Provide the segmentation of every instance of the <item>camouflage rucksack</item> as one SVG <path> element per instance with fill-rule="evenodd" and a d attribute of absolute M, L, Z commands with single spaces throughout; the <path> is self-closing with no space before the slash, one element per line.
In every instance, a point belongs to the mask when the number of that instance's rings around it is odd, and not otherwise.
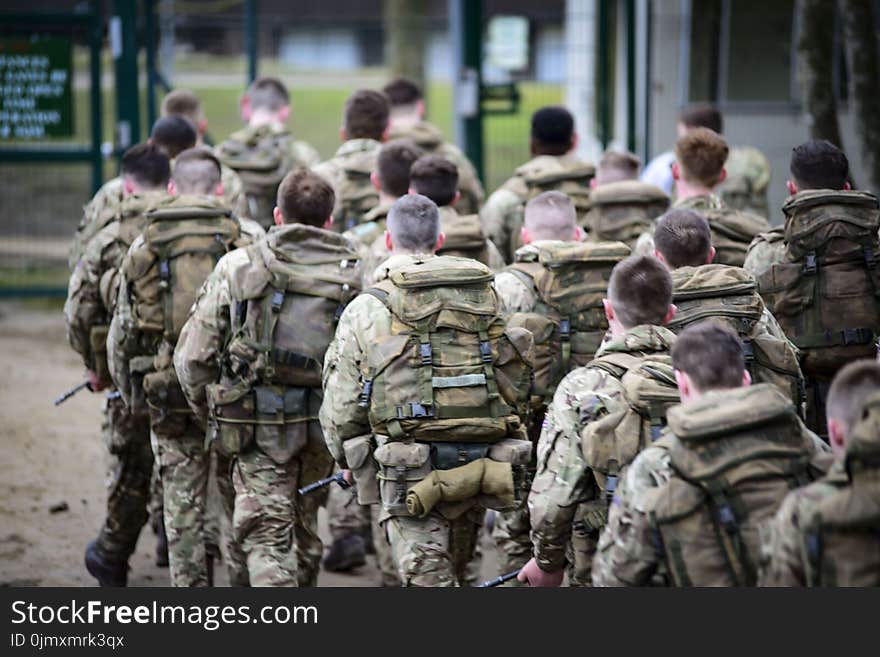
<path fill-rule="evenodd" d="M 373 149 L 349 154 L 342 163 L 338 189 L 335 189 L 337 196 L 333 219 L 333 229 L 339 232 L 350 230 L 364 221 L 365 215 L 378 205 L 378 193 L 371 181 L 371 175 L 375 168 L 378 150 Z"/>
<path fill-rule="evenodd" d="M 657 498 L 651 516 L 655 548 L 664 555 L 671 583 L 676 586 L 753 586 L 756 582 L 760 551 L 759 527 L 772 517 L 790 490 L 810 482 L 818 474 L 811 471 L 812 446 L 789 400 L 772 386 L 764 384 L 727 391 L 722 395 L 709 395 L 698 401 L 671 409 L 668 414 L 669 431 L 656 444 L 669 450 L 670 465 L 676 476 L 670 479 Z"/>
<path fill-rule="evenodd" d="M 557 385 L 568 372 L 577 367 L 585 365 L 592 360 L 608 329 L 603 303 L 613 267 L 631 253 L 625 244 L 617 242 L 599 243 L 541 242 L 537 252 L 531 251 L 520 255 L 521 260 L 511 265 L 507 270 L 518 277 L 527 287 L 536 291 L 539 301 L 532 313 L 515 313 L 509 320 L 509 326 L 521 327 L 533 333 L 535 343 L 534 352 L 535 375 L 533 405 L 539 407 L 549 404 Z"/>
<path fill-rule="evenodd" d="M 360 405 L 369 409 L 370 424 L 376 434 L 386 435 L 393 441 L 495 443 L 506 438 L 523 438 L 520 416 L 527 416 L 532 371 L 531 362 L 532 338 L 526 330 L 508 327 L 499 315 L 500 305 L 490 281 L 494 278 L 489 268 L 472 260 L 444 256 L 428 258 L 392 271 L 389 277 L 365 292 L 378 298 L 393 315 L 391 334 L 369 345 Z"/>
<path fill-rule="evenodd" d="M 235 133 L 217 148 L 217 154 L 223 164 L 234 170 L 239 175 L 247 202 L 250 218 L 258 222 L 263 228 L 268 229 L 274 224 L 273 210 L 276 204 L 278 187 L 283 179 L 296 165 L 290 147 L 292 135 L 285 131 L 278 131 L 269 126 L 264 126 L 255 129 L 247 128 Z"/>
<path fill-rule="evenodd" d="M 658 438 L 666 424 L 667 411 L 680 401 L 670 355 L 666 353 L 649 353 L 643 356 L 627 353 L 608 353 L 589 363 L 588 367 L 601 369 L 621 382 L 625 400 L 623 407 L 588 424 L 581 430 L 580 439 L 582 452 L 594 475 L 598 486 L 603 489 L 606 505 L 610 503 L 625 468 L 634 460 L 638 453 Z"/>
<path fill-rule="evenodd" d="M 830 377 L 846 362 L 874 356 L 874 343 L 880 333 L 880 245 L 877 233 L 880 223 L 877 197 L 867 192 L 816 190 L 803 192 L 789 199 L 783 207 L 786 217 L 785 231 L 786 251 L 785 261 L 773 265 L 757 279 L 760 293 L 790 339 L 802 352 L 802 369 L 806 375 Z"/>
<path fill-rule="evenodd" d="M 861 419 L 852 430 L 844 464 L 844 473 L 837 477 L 830 475 L 821 481 L 836 488 L 835 493 L 818 498 L 811 507 L 803 532 L 807 584 L 811 586 L 880 586 L 880 394 L 872 397 L 866 405 Z"/>
<path fill-rule="evenodd" d="M 743 267 L 746 253 L 750 244 L 755 237 L 769 228 L 767 220 L 761 217 L 727 208 L 716 195 L 705 197 L 697 197 L 692 203 L 688 201 L 679 204 L 678 207 L 693 209 L 705 216 L 711 229 L 712 244 L 716 251 L 714 263 Z"/>
<path fill-rule="evenodd" d="M 208 386 L 207 393 L 210 416 L 220 448 L 227 454 L 236 454 L 254 443 L 277 463 L 286 463 L 308 443 L 322 441 L 316 415 L 321 403 L 321 378 L 324 355 L 335 332 L 335 326 L 346 305 L 359 291 L 361 273 L 354 244 L 343 236 L 302 224 L 292 224 L 271 230 L 265 239 L 247 248 L 249 266 L 233 272 L 230 288 L 233 304 L 231 310 L 231 337 L 225 349 L 220 383 Z"/>
<path fill-rule="evenodd" d="M 727 176 L 716 191 L 728 207 L 738 210 L 753 213 L 769 219 L 768 189 L 771 173 L 770 163 L 760 151 L 752 147 L 733 147 L 730 151 L 725 167 Z"/>
<path fill-rule="evenodd" d="M 593 165 L 582 163 L 567 167 L 560 165 L 556 167 L 548 167 L 538 170 L 525 172 L 523 178 L 528 190 L 526 201 L 531 200 L 543 192 L 552 191 L 558 191 L 568 195 L 575 207 L 578 217 L 582 217 L 589 210 L 591 189 L 590 182 L 596 173 Z"/>
<path fill-rule="evenodd" d="M 683 267 L 672 272 L 674 288 L 673 301 L 677 308 L 676 314 L 666 327 L 678 333 L 692 324 L 708 320 L 725 324 L 737 332 L 743 342 L 747 367 L 755 383 L 765 382 L 774 384 L 800 409 L 804 400 L 804 384 L 798 363 L 796 351 L 786 342 L 761 329 L 760 323 L 765 309 L 753 278 L 741 268 L 715 264 L 696 267 Z"/>
<path fill-rule="evenodd" d="M 488 240 L 484 233 L 478 215 L 463 215 L 448 213 L 442 213 L 441 218 L 441 230 L 446 238 L 441 249 L 437 251 L 437 255 L 452 256 L 474 259 L 488 266 L 489 260 Z"/>
<path fill-rule="evenodd" d="M 638 181 L 623 181 L 601 185 L 593 190 L 589 199 L 589 210 L 578 222 L 587 231 L 591 241 L 618 241 L 626 244 L 633 249 L 642 233 L 653 234 L 655 219 L 661 215 L 669 208 L 670 200 L 661 188 Z"/>

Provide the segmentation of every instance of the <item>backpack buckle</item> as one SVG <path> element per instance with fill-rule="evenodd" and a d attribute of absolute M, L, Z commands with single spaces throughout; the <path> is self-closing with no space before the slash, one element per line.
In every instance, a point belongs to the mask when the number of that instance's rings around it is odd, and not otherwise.
<path fill-rule="evenodd" d="M 865 344 L 872 341 L 873 335 L 870 330 L 863 328 L 846 328 L 841 331 L 844 346 Z"/>
<path fill-rule="evenodd" d="M 815 275 L 817 271 L 818 264 L 817 263 L 817 257 L 814 251 L 806 255 L 805 263 L 803 269 L 804 275 Z"/>
<path fill-rule="evenodd" d="M 431 417 L 434 415 L 430 412 L 429 408 L 422 404 L 417 402 L 409 402 L 410 412 L 410 417 L 415 418 L 422 418 Z"/>
<path fill-rule="evenodd" d="M 755 359 L 754 349 L 751 340 L 742 340 L 743 347 L 743 351 L 745 360 L 747 364 L 752 363 Z"/>
<path fill-rule="evenodd" d="M 284 298 L 284 294 L 281 290 L 277 290 L 273 293 L 271 303 L 271 309 L 273 313 L 279 313 L 281 309 L 283 302 Z"/>
<path fill-rule="evenodd" d="M 569 341 L 571 333 L 570 320 L 566 318 L 567 319 L 561 319 L 559 323 L 560 336 L 562 341 Z"/>
<path fill-rule="evenodd" d="M 718 520 L 728 534 L 732 534 L 736 532 L 737 524 L 735 514 L 728 503 L 718 507 Z"/>
<path fill-rule="evenodd" d="M 488 364 L 492 363 L 492 358 L 491 343 L 488 341 L 481 341 L 479 344 L 481 359 L 484 364 Z"/>
<path fill-rule="evenodd" d="M 424 342 L 419 345 L 420 364 L 423 366 L 431 366 L 433 363 L 433 359 L 432 348 L 430 342 Z"/>
<path fill-rule="evenodd" d="M 359 396 L 358 406 L 362 408 L 368 408 L 370 404 L 371 395 L 372 391 L 373 379 L 365 379 L 362 388 L 362 390 Z"/>
<path fill-rule="evenodd" d="M 866 266 L 869 269 L 875 269 L 877 264 L 876 259 L 872 250 L 870 246 L 864 246 L 863 253 Z"/>
<path fill-rule="evenodd" d="M 161 280 L 167 282 L 170 278 L 170 266 L 168 260 L 161 260 L 159 263 L 159 276 Z"/>
<path fill-rule="evenodd" d="M 619 476 L 611 475 L 607 475 L 604 493 L 607 501 L 610 502 L 613 498 L 618 484 Z"/>

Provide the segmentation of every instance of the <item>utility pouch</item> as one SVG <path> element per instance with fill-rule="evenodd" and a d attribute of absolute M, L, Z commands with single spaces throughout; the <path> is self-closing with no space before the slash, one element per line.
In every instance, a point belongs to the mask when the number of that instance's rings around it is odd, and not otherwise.
<path fill-rule="evenodd" d="M 310 388 L 290 388 L 279 386 L 256 386 L 254 390 L 256 401 L 256 416 L 255 439 L 258 447 L 279 465 L 287 463 L 302 450 L 308 440 L 308 422 L 317 420 L 317 415 L 309 415 L 309 404 Z"/>
<path fill-rule="evenodd" d="M 379 463 L 373 458 L 374 442 L 372 433 L 347 440 L 343 443 L 345 458 L 355 480 L 358 500 L 359 504 L 364 505 L 376 504 L 380 502 L 379 484 L 377 479 Z"/>
<path fill-rule="evenodd" d="M 149 415 L 149 407 L 146 400 L 144 388 L 144 377 L 148 374 L 155 371 L 154 360 L 154 356 L 139 356 L 131 359 L 129 363 L 129 370 L 131 386 L 129 406 L 131 415 L 139 417 L 144 417 Z"/>
<path fill-rule="evenodd" d="M 377 448 L 373 455 L 379 466 L 378 476 L 381 501 L 385 510 L 392 515 L 411 515 L 407 509 L 406 499 L 408 491 L 417 483 L 429 475 L 432 470 L 430 459 L 430 445 L 422 443 L 389 442 Z"/>
<path fill-rule="evenodd" d="M 91 353 L 92 353 L 92 370 L 95 374 L 98 382 L 106 386 L 112 385 L 107 359 L 107 339 L 110 326 L 104 325 L 91 326 L 89 337 Z"/>
<path fill-rule="evenodd" d="M 173 368 L 169 367 L 160 371 L 147 373 L 143 378 L 144 397 L 149 410 L 151 428 L 158 434 L 166 436 L 181 435 L 185 429 L 188 418 L 191 412 Z"/>
<path fill-rule="evenodd" d="M 216 430 L 215 439 L 219 449 L 225 456 L 232 457 L 247 449 L 254 441 L 254 418 L 255 414 L 254 399 L 250 386 L 241 385 L 231 386 L 220 384 L 209 384 L 206 388 L 206 393 L 210 418 Z"/>

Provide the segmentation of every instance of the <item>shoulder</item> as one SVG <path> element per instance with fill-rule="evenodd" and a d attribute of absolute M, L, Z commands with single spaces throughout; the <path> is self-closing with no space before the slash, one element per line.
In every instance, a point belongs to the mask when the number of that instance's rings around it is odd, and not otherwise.
<path fill-rule="evenodd" d="M 668 450 L 665 446 L 655 444 L 641 451 L 625 471 L 623 483 L 630 504 L 640 511 L 644 511 L 649 507 L 659 491 L 675 475 L 670 463 L 670 455 Z"/>
<path fill-rule="evenodd" d="M 557 406 L 563 406 L 578 410 L 581 416 L 586 419 L 598 416 L 601 412 L 610 410 L 609 403 L 611 397 L 621 392 L 622 386 L 619 380 L 606 370 L 592 365 L 577 368 L 567 374 L 559 384 L 554 395 L 553 404 Z"/>
<path fill-rule="evenodd" d="M 239 217 L 238 219 L 241 235 L 244 239 L 250 243 L 256 242 L 266 236 L 266 232 L 259 223 L 246 217 Z"/>
<path fill-rule="evenodd" d="M 520 276 L 508 269 L 496 274 L 494 284 L 497 293 L 506 311 L 510 313 L 515 312 L 529 312 L 533 309 L 537 299 L 532 289 L 524 282 Z"/>

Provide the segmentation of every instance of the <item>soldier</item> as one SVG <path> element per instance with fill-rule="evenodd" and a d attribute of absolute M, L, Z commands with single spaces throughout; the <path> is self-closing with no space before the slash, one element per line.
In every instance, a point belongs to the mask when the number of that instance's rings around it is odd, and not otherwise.
<path fill-rule="evenodd" d="M 741 268 L 713 263 L 715 251 L 711 243 L 711 233 L 707 220 L 695 210 L 674 209 L 662 216 L 654 233 L 655 256 L 671 270 L 674 288 L 673 299 L 677 309 L 676 316 L 667 327 L 677 334 L 692 324 L 708 319 L 725 324 L 737 332 L 744 345 L 747 368 L 753 381 L 774 383 L 781 393 L 793 401 L 803 418 L 804 382 L 798 362 L 798 351 L 790 342 L 756 290 L 755 280 Z"/>
<path fill-rule="evenodd" d="M 382 502 L 382 520 L 401 579 L 406 586 L 452 586 L 466 582 L 466 571 L 486 507 L 508 508 L 516 504 L 516 488 L 531 452 L 516 412 L 525 413 L 531 368 L 528 360 L 532 337 L 524 330 L 504 328 L 489 269 L 474 260 L 431 254 L 444 244 L 436 205 L 424 196 L 411 194 L 398 200 L 389 212 L 387 240 L 392 256 L 383 267 L 388 273 L 374 287 L 354 300 L 343 314 L 326 358 L 321 422 L 329 449 L 342 469 L 351 469 L 357 487 L 360 504 Z"/>
<path fill-rule="evenodd" d="M 761 573 L 760 584 L 764 586 L 878 586 L 880 582 L 880 538 L 876 511 L 880 494 L 878 471 L 880 446 L 880 363 L 865 360 L 848 364 L 836 376 L 829 392 L 827 406 L 827 429 L 835 461 L 823 479 L 789 493 L 783 502 L 763 539 L 767 562 Z"/>
<path fill-rule="evenodd" d="M 673 207 L 694 209 L 706 217 L 712 230 L 712 240 L 716 251 L 715 262 L 740 267 L 744 264 L 746 249 L 755 236 L 770 227 L 765 218 L 729 208 L 713 191 L 726 177 L 724 165 L 728 152 L 727 144 L 717 133 L 705 128 L 694 128 L 677 141 L 675 148 L 676 161 L 672 165 L 672 172 L 677 184 L 677 198 Z"/>
<path fill-rule="evenodd" d="M 209 434 L 220 453 L 234 459 L 232 473 L 235 495 L 233 522 L 235 536 L 246 554 L 251 586 L 315 586 L 323 546 L 317 533 L 317 512 L 324 496 L 319 493 L 300 498 L 297 489 L 330 474 L 333 462 L 321 436 L 316 416 L 321 402 L 320 375 L 324 352 L 333 332 L 334 321 L 351 296 L 357 292 L 361 275 L 354 244 L 346 238 L 321 228 L 329 226 L 334 200 L 331 186 L 316 174 L 300 169 L 287 175 L 278 190 L 278 204 L 274 212 L 277 224 L 263 241 L 224 256 L 206 282 L 183 330 L 173 358 L 183 392 L 196 416 L 209 425 Z"/>
<path fill-rule="evenodd" d="M 409 173 L 409 192 L 424 195 L 438 205 L 441 223 L 441 231 L 445 236 L 444 246 L 436 254 L 473 258 L 490 267 L 494 271 L 502 270 L 505 263 L 497 248 L 484 234 L 478 215 L 462 215 L 457 212 L 460 195 L 458 188 L 458 171 L 454 163 L 447 158 L 435 155 L 424 155 L 414 163 Z M 378 265 L 385 261 L 390 255 L 384 241 L 384 237 L 375 241 L 372 246 L 373 262 Z"/>
<path fill-rule="evenodd" d="M 612 503 L 594 563 L 593 580 L 595 586 L 641 586 L 649 583 L 676 586 L 754 586 L 757 580 L 760 551 L 759 532 L 792 487 L 823 475 L 831 462 L 825 445 L 801 423 L 789 399 L 771 384 L 751 384 L 740 339 L 731 329 L 709 321 L 684 329 L 672 349 L 674 372 L 682 403 L 668 411 L 668 427 L 660 439 L 641 451 L 626 471 Z"/>
<path fill-rule="evenodd" d="M 620 241 L 641 254 L 636 245 L 643 234 L 653 232 L 655 219 L 669 208 L 669 197 L 659 187 L 638 181 L 640 159 L 630 152 L 607 151 L 602 156 L 591 184 L 592 190 L 589 201 L 589 212 L 580 220 L 591 241 Z"/>
<path fill-rule="evenodd" d="M 664 326 L 674 317 L 671 277 L 661 263 L 651 256 L 632 256 L 616 265 L 609 280 L 608 297 L 603 303 L 612 336 L 599 349 L 593 362 L 566 375 L 557 388 L 543 424 L 537 459 L 537 471 L 528 497 L 533 555 L 517 578 L 534 586 L 557 586 L 562 582 L 566 542 L 576 521 L 584 523 L 586 534 L 597 536 L 605 523 L 607 508 L 619 478 L 637 454 L 664 425 L 666 409 L 678 401 L 668 352 L 676 337 Z M 584 554 L 581 561 L 593 558 L 591 554 Z"/>
<path fill-rule="evenodd" d="M 770 218 L 769 210 L 768 191 L 771 174 L 770 162 L 757 148 L 745 146 L 731 148 L 725 166 L 727 177 L 717 189 L 722 200 L 730 207 L 756 214 L 766 219 Z M 677 126 L 677 135 L 680 139 L 691 130 L 697 128 L 707 128 L 722 135 L 723 119 L 719 110 L 711 104 L 700 103 L 687 106 L 679 115 Z M 642 181 L 656 185 L 669 195 L 673 195 L 674 180 L 670 168 L 675 159 L 673 151 L 668 151 L 654 158 L 644 170 L 641 177 Z"/>
<path fill-rule="evenodd" d="M 304 141 L 295 140 L 285 125 L 290 118 L 291 108 L 289 93 L 282 81 L 273 77 L 262 77 L 254 80 L 240 101 L 241 118 L 248 126 L 230 135 L 228 139 L 217 147 L 216 152 L 222 163 L 238 173 L 247 202 L 246 216 L 256 221 L 266 230 L 274 224 L 273 211 L 278 187 L 286 174 L 295 168 L 314 166 L 319 160 L 319 155 L 313 147 Z"/>
<path fill-rule="evenodd" d="M 174 200 L 146 213 L 147 225 L 142 233 L 132 244 L 120 267 L 118 298 L 107 341 L 111 377 L 132 414 L 149 415 L 163 493 L 171 579 L 173 586 L 210 586 L 213 579 L 213 557 L 207 545 L 218 541 L 205 530 L 207 484 L 211 459 L 204 449 L 204 428 L 190 412 L 174 373 L 171 354 L 196 294 L 222 254 L 251 242 L 222 199 L 220 162 L 208 149 L 192 148 L 178 155 L 168 189 Z M 228 460 L 217 459 L 217 482 L 223 505 L 231 520 L 232 496 Z M 247 573 L 233 543 L 227 542 L 228 567 L 232 584 L 247 584 Z"/>
<path fill-rule="evenodd" d="M 170 170 L 168 157 L 153 144 L 141 144 L 131 148 L 123 155 L 121 166 L 124 198 L 106 225 L 90 240 L 71 277 L 64 312 L 70 344 L 83 358 L 91 388 L 95 392 L 108 389 L 104 406 L 103 437 L 109 456 L 108 495 L 106 517 L 97 538 L 88 544 L 85 557 L 86 567 L 102 586 L 125 586 L 127 582 L 128 560 L 135 548 L 141 529 L 146 522 L 153 454 L 151 449 L 148 418 L 131 414 L 117 391 L 112 390 L 106 358 L 107 329 L 115 306 L 118 268 L 129 245 L 142 230 L 144 212 L 165 202 Z"/>
<path fill-rule="evenodd" d="M 208 126 L 201 100 L 192 91 L 184 89 L 176 89 L 169 92 L 162 100 L 160 113 L 162 117 L 173 116 L 181 116 L 191 121 L 197 130 L 197 140 L 196 145 L 203 145 Z M 227 206 L 231 209 L 240 217 L 246 217 L 249 213 L 247 203 L 241 180 L 234 170 L 221 163 L 222 173 L 223 197 L 226 201 Z"/>
<path fill-rule="evenodd" d="M 557 190 L 567 194 L 572 198 L 579 216 L 587 212 L 591 180 L 594 174 L 594 167 L 577 159 L 574 152 L 578 139 L 574 129 L 574 118 L 564 107 L 543 107 L 532 115 L 530 149 L 533 159 L 516 169 L 513 176 L 491 195 L 480 213 L 481 220 L 486 233 L 502 254 L 507 262 L 512 262 L 517 248 L 521 247 L 520 237 L 525 203 L 544 191 Z"/>
<path fill-rule="evenodd" d="M 483 203 L 485 193 L 473 165 L 458 147 L 445 141 L 439 128 L 424 120 L 426 110 L 423 92 L 416 83 L 406 78 L 398 77 L 386 84 L 382 91 L 388 96 L 391 106 L 389 139 L 409 138 L 427 154 L 441 156 L 453 162 L 458 170 L 458 188 L 460 198 L 456 205 L 456 210 L 463 215 L 477 214 Z"/>
<path fill-rule="evenodd" d="M 355 92 L 346 101 L 342 126 L 340 132 L 343 143 L 332 158 L 314 167 L 315 172 L 325 178 L 334 188 L 336 203 L 333 214 L 333 231 L 342 232 L 351 229 L 365 221 L 365 215 L 378 205 L 378 195 L 371 182 L 372 173 L 376 170 L 376 163 L 381 143 L 388 139 L 390 106 L 387 98 L 383 93 L 363 89 Z"/>
<path fill-rule="evenodd" d="M 829 142 L 812 140 L 794 149 L 791 161 L 792 180 L 787 184 L 792 195 L 783 206 L 785 217 L 783 240 L 775 249 L 785 249 L 780 258 L 757 277 L 759 292 L 788 336 L 801 352 L 801 366 L 807 381 L 807 425 L 818 434 L 825 434 L 824 401 L 834 375 L 848 362 L 874 356 L 874 345 L 880 332 L 880 268 L 876 265 L 880 255 L 878 198 L 870 192 L 851 191 L 846 181 L 849 173 L 846 156 Z"/>

